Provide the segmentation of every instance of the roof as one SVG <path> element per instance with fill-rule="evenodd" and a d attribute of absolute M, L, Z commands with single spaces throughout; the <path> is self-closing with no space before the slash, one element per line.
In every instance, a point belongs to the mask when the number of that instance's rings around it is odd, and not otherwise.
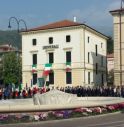
<path fill-rule="evenodd" d="M 124 8 L 120 9 L 122 8 L 110 11 L 110 13 L 119 12 L 124 12 Z"/>
<path fill-rule="evenodd" d="M 48 24 L 49 25 L 40 26 L 35 28 L 29 29 L 26 31 L 22 31 L 22 33 L 25 32 L 25 33 L 29 32 L 38 31 L 47 30 L 59 28 L 63 28 L 66 27 L 64 28 L 69 27 L 78 26 L 82 26 L 82 25 L 86 27 L 87 28 L 88 28 L 93 31 L 97 33 L 98 33 L 103 36 L 107 39 L 108 39 L 108 37 L 100 32 L 99 32 L 96 30 L 86 25 L 86 24 L 75 22 L 68 20 L 64 20 L 60 21 Z"/>
<path fill-rule="evenodd" d="M 48 24 L 48 25 L 41 26 L 36 28 L 30 29 L 27 31 L 31 31 L 44 30 L 57 28 L 67 27 L 74 26 L 78 26 L 82 24 L 75 22 L 67 20 L 63 20 L 61 21 L 60 21 Z"/>
<path fill-rule="evenodd" d="M 109 54 L 108 53 L 107 58 L 114 58 L 114 54 L 112 53 L 113 54 Z"/>

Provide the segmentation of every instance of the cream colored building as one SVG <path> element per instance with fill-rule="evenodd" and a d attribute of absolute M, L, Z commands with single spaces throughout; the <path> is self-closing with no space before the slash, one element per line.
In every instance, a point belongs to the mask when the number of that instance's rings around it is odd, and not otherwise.
<path fill-rule="evenodd" d="M 114 54 L 112 53 L 113 54 L 108 54 L 107 57 L 107 69 L 108 73 L 113 70 L 114 70 Z"/>
<path fill-rule="evenodd" d="M 117 9 L 119 10 L 114 10 L 109 12 L 111 13 L 113 17 L 114 31 L 114 84 L 118 86 L 120 85 L 124 85 L 124 55 L 123 57 L 124 53 L 124 9 Z"/>
<path fill-rule="evenodd" d="M 23 75 L 22 76 L 24 86 L 26 83 L 29 87 L 31 84 L 36 85 L 34 84 L 43 86 L 44 82 L 46 86 L 48 84 L 51 86 L 57 87 L 57 86 L 61 87 L 72 86 L 83 86 L 104 85 L 106 82 L 106 57 L 107 37 L 94 29 L 84 24 L 79 23 L 67 20 L 57 22 L 53 23 L 43 26 L 28 30 L 27 32 L 22 32 L 22 71 Z"/>

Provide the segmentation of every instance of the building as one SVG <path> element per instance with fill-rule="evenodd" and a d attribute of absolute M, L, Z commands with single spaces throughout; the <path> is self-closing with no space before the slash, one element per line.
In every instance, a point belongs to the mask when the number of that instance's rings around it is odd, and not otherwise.
<path fill-rule="evenodd" d="M 43 86 L 43 84 L 52 86 L 57 87 L 57 86 L 61 87 L 70 86 L 79 86 L 79 85 L 83 86 L 104 85 L 106 82 L 106 46 L 108 37 L 107 37 L 101 33 L 90 27 L 85 24 L 83 24 L 67 20 L 57 22 L 53 23 L 43 26 L 28 30 L 29 31 L 22 32 L 22 74 L 23 85 L 27 84 L 28 86 L 38 84 L 36 85 Z"/>
<path fill-rule="evenodd" d="M 14 52 L 21 57 L 21 52 L 22 54 L 21 50 L 19 50 L 11 45 L 9 44 L 3 44 L 1 45 L 0 46 L 0 64 L 2 64 L 2 59 L 3 55 L 9 52 Z"/>
<path fill-rule="evenodd" d="M 114 54 L 108 54 L 107 57 L 107 71 L 110 72 L 112 70 L 114 70 Z"/>
<path fill-rule="evenodd" d="M 118 86 L 118 85 L 122 86 L 120 85 L 124 85 L 124 56 L 123 58 L 124 52 L 124 35 L 123 37 L 124 33 L 124 9 L 122 8 L 123 9 L 114 10 L 109 12 L 111 13 L 113 17 L 114 31 L 114 84 Z"/>

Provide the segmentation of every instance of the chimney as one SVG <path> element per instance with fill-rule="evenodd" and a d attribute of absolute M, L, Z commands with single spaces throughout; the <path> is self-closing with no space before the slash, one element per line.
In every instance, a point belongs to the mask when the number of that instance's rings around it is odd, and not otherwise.
<path fill-rule="evenodd" d="M 76 16 L 73 17 L 74 22 L 78 21 L 77 20 Z"/>

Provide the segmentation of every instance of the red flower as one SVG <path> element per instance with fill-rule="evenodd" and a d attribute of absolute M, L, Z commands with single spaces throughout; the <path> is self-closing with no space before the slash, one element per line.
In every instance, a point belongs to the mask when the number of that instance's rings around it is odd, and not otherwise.
<path fill-rule="evenodd" d="M 124 102 L 118 104 L 120 108 L 124 108 Z"/>

